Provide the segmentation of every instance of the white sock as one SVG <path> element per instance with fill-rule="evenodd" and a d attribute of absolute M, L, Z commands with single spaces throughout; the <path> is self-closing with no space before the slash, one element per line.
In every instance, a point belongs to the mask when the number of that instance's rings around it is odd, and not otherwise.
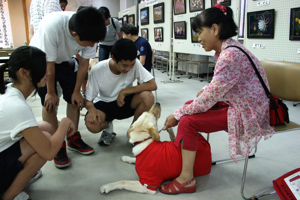
<path fill-rule="evenodd" d="M 108 133 L 113 133 L 113 123 L 112 122 L 108 122 L 108 127 L 102 130 Z"/>

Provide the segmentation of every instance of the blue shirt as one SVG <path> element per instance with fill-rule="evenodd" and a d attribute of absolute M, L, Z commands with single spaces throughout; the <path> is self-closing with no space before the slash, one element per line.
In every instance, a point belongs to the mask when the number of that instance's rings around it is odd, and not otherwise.
<path fill-rule="evenodd" d="M 149 43 L 146 39 L 142 37 L 138 37 L 138 39 L 134 42 L 136 46 L 138 51 L 138 55 L 137 58 L 140 59 L 140 56 L 145 55 L 146 55 L 146 59 L 145 61 L 144 68 L 145 68 L 150 72 L 151 72 L 152 62 L 152 49 Z"/>

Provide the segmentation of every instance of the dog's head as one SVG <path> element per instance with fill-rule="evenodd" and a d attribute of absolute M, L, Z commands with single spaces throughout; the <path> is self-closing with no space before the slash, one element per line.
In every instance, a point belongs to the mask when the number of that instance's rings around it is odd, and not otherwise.
<path fill-rule="evenodd" d="M 140 142 L 150 137 L 154 140 L 159 142 L 160 138 L 157 128 L 157 121 L 160 117 L 161 113 L 161 108 L 159 103 L 155 103 L 151 108 L 149 111 L 143 113 L 131 126 L 128 131 L 129 142 L 133 144 L 136 142 Z"/>

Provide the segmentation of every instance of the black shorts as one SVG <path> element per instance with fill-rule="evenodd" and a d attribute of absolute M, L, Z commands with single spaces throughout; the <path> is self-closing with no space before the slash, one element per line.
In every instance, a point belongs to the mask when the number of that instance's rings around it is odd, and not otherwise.
<path fill-rule="evenodd" d="M 63 92 L 63 99 L 70 104 L 72 103 L 71 100 L 72 95 L 75 87 L 77 75 L 77 72 L 74 72 L 75 68 L 75 64 L 68 61 L 59 64 L 55 64 L 55 90 L 57 95 L 57 82 L 59 82 Z M 41 102 L 43 106 L 44 105 L 45 95 L 46 97 L 47 91 L 47 86 L 40 88 L 39 89 L 38 93 L 41 98 Z"/>
<path fill-rule="evenodd" d="M 125 104 L 121 107 L 118 106 L 116 101 L 110 102 L 106 102 L 100 101 L 94 104 L 95 108 L 99 110 L 100 110 L 106 114 L 106 121 L 112 121 L 115 119 L 125 119 L 130 117 L 134 115 L 135 109 L 132 109 L 131 107 L 131 103 L 134 96 L 134 94 L 133 94 L 126 96 L 125 99 L 124 98 Z"/>
<path fill-rule="evenodd" d="M 7 190 L 14 180 L 17 174 L 23 169 L 23 165 L 22 164 L 18 159 L 19 159 L 21 155 L 20 142 L 18 141 L 10 147 L 2 152 L 0 152 L 0 194 L 2 194 Z"/>

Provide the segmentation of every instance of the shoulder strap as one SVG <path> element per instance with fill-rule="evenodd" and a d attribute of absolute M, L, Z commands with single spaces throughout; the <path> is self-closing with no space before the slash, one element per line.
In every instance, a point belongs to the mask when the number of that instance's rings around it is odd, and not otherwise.
<path fill-rule="evenodd" d="M 255 70 L 256 74 L 258 77 L 263 87 L 268 98 L 272 97 L 271 96 L 271 94 L 265 83 L 262 78 L 256 66 L 251 58 L 241 47 L 233 45 L 230 45 L 226 47 L 226 49 L 230 47 L 235 47 L 241 50 L 248 58 L 252 65 L 254 70 Z"/>
<path fill-rule="evenodd" d="M 111 18 L 112 24 L 115 30 L 116 30 L 116 27 L 114 22 L 114 18 Z"/>

